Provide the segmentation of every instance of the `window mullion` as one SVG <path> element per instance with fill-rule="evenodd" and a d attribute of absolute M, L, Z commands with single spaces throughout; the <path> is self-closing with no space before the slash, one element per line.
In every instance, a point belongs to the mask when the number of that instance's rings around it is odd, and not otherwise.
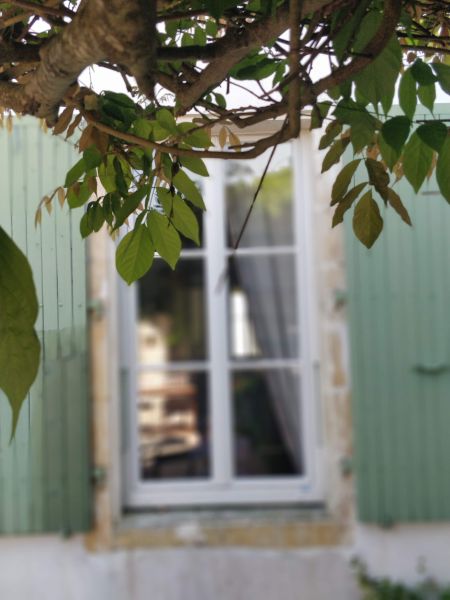
<path fill-rule="evenodd" d="M 208 208 L 205 214 L 207 259 L 208 324 L 210 361 L 211 366 L 210 377 L 210 387 L 213 477 L 216 484 L 229 485 L 232 476 L 231 419 L 229 395 L 230 391 L 229 373 L 226 367 L 228 361 L 227 308 L 227 294 L 228 284 L 226 276 L 227 264 L 225 250 L 226 241 L 225 236 L 225 164 L 220 161 L 213 161 L 207 165 L 211 176 L 204 183 L 205 198 Z"/>
<path fill-rule="evenodd" d="M 122 349 L 121 356 L 121 369 L 122 391 L 125 395 L 126 407 L 124 413 L 126 417 L 126 425 L 123 430 L 125 438 L 122 442 L 127 476 L 124 479 L 124 486 L 123 495 L 126 501 L 129 499 L 130 495 L 140 482 L 139 467 L 139 449 L 137 404 L 138 400 L 137 393 L 138 386 L 137 382 L 138 362 L 136 343 L 136 333 L 138 314 L 136 292 L 136 285 L 126 287 L 123 281 L 119 281 L 121 300 L 119 324 L 121 328 Z"/>
<path fill-rule="evenodd" d="M 303 134 L 301 139 L 296 140 L 293 144 L 293 152 L 294 164 L 298 166 L 294 170 L 294 204 L 296 227 L 297 271 L 299 307 L 300 343 L 300 355 L 303 367 L 301 378 L 301 405 L 303 450 L 305 459 L 306 475 L 312 487 L 316 488 L 318 484 L 317 461 L 315 442 L 317 438 L 316 426 L 317 406 L 318 399 L 316 394 L 313 370 L 318 363 L 315 339 L 315 325 L 314 277 L 312 273 L 313 229 L 311 214 L 311 200 L 313 196 L 311 175 L 314 171 L 311 159 L 311 137 Z"/>

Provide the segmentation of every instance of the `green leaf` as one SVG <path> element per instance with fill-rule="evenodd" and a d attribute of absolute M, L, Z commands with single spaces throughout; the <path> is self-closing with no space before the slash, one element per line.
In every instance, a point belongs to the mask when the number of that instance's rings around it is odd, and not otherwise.
<path fill-rule="evenodd" d="M 435 85 L 431 84 L 425 86 L 421 84 L 418 88 L 417 93 L 420 103 L 433 113 L 434 104 L 436 96 Z"/>
<path fill-rule="evenodd" d="M 418 136 L 430 147 L 437 152 L 440 152 L 442 146 L 446 139 L 448 134 L 448 130 L 444 123 L 437 121 L 429 121 L 419 126 L 416 131 Z"/>
<path fill-rule="evenodd" d="M 182 198 L 177 195 L 172 196 L 169 190 L 162 188 L 158 188 L 158 198 L 163 208 L 166 215 L 177 230 L 187 238 L 192 240 L 198 245 L 200 244 L 199 235 L 199 226 L 197 218 L 194 213 Z"/>
<path fill-rule="evenodd" d="M 321 138 L 319 145 L 319 150 L 322 150 L 328 147 L 333 141 L 342 131 L 342 123 L 336 120 L 332 120 L 327 126 L 324 134 Z"/>
<path fill-rule="evenodd" d="M 125 197 L 128 193 L 128 184 L 126 180 L 124 171 L 122 167 L 122 162 L 116 157 L 114 157 L 113 162 L 113 166 L 115 173 L 115 177 L 116 187 L 119 192 Z"/>
<path fill-rule="evenodd" d="M 257 57 L 244 59 L 238 65 L 231 69 L 230 74 L 233 78 L 240 80 L 246 80 L 263 79 L 270 76 L 276 71 L 279 61 L 265 56 L 258 55 Z"/>
<path fill-rule="evenodd" d="M 83 159 L 86 166 L 86 171 L 97 167 L 101 164 L 102 160 L 102 155 L 95 145 L 92 145 L 84 151 L 83 155 Z"/>
<path fill-rule="evenodd" d="M 407 69 L 401 77 L 399 88 L 399 102 L 402 109 L 406 116 L 411 120 L 413 119 L 415 112 L 417 103 L 416 90 L 416 82 L 411 72 L 411 69 Z"/>
<path fill-rule="evenodd" d="M 115 192 L 117 190 L 116 179 L 116 173 L 111 160 L 108 156 L 108 160 L 107 165 L 102 163 L 98 168 L 98 172 L 99 178 L 106 192 L 109 193 Z"/>
<path fill-rule="evenodd" d="M 447 136 L 440 150 L 436 166 L 436 178 L 440 190 L 445 199 L 450 203 L 450 137 Z"/>
<path fill-rule="evenodd" d="M 362 159 L 356 159 L 345 165 L 336 178 L 332 188 L 332 201 L 331 206 L 338 202 L 346 192 L 351 181 L 358 166 Z"/>
<path fill-rule="evenodd" d="M 207 177 L 209 174 L 205 164 L 203 160 L 197 157 L 191 157 L 185 156 L 180 159 L 183 166 L 193 172 L 199 175 Z"/>
<path fill-rule="evenodd" d="M 333 28 L 332 35 L 333 46 L 336 54 L 340 62 L 351 50 L 351 41 L 355 38 L 355 34 L 360 28 L 362 19 L 369 3 L 368 0 L 359 0 L 350 16 L 344 8 L 344 12 L 339 15 L 343 20 L 338 22 L 338 26 Z M 374 32 L 369 32 L 369 38 L 364 42 L 364 40 L 360 40 L 361 43 L 366 44 L 368 40 Z"/>
<path fill-rule="evenodd" d="M 210 12 L 210 13 L 215 19 L 219 19 L 223 14 L 225 6 L 225 4 L 224 0 L 211 0 L 208 4 L 208 8 Z"/>
<path fill-rule="evenodd" d="M 25 256 L 3 229 L 0 227 L 0 387 L 8 398 L 12 411 L 12 435 L 14 435 L 21 406 L 37 374 L 40 360 L 40 344 L 34 329 L 34 324 L 38 314 L 38 302 L 31 269 Z"/>
<path fill-rule="evenodd" d="M 412 225 L 410 217 L 408 212 L 406 208 L 402 202 L 399 196 L 392 188 L 388 188 L 386 196 L 387 200 L 390 205 L 399 215 L 405 223 L 411 226 Z"/>
<path fill-rule="evenodd" d="M 105 217 L 104 213 L 103 208 L 98 201 L 93 203 L 88 207 L 87 214 L 89 219 L 90 225 L 95 232 L 99 231 L 103 225 L 105 221 Z"/>
<path fill-rule="evenodd" d="M 350 137 L 354 152 L 359 153 L 366 147 L 372 143 L 375 129 L 374 127 L 368 127 L 367 124 L 360 121 L 356 121 L 350 128 Z"/>
<path fill-rule="evenodd" d="M 356 205 L 353 217 L 353 229 L 356 236 L 367 248 L 371 248 L 383 229 L 383 220 L 380 214 L 379 208 L 372 196 L 372 192 L 368 190 L 361 198 Z"/>
<path fill-rule="evenodd" d="M 410 69 L 412 75 L 415 80 L 419 85 L 423 86 L 427 86 L 435 83 L 436 79 L 437 79 L 432 70 L 430 66 L 421 59 L 417 58 Z"/>
<path fill-rule="evenodd" d="M 67 172 L 65 180 L 64 187 L 70 187 L 74 183 L 80 179 L 88 169 L 85 163 L 84 158 L 82 158 Z"/>
<path fill-rule="evenodd" d="M 334 164 L 338 163 L 349 142 L 349 137 L 344 139 L 340 139 L 333 143 L 333 144 L 326 154 L 322 163 L 322 173 L 330 169 Z"/>
<path fill-rule="evenodd" d="M 116 219 L 114 229 L 118 229 L 135 210 L 136 210 L 143 199 L 150 191 L 150 185 L 143 185 L 138 189 L 134 192 L 125 198 L 123 203 L 119 210 L 115 213 Z"/>
<path fill-rule="evenodd" d="M 376 107 L 380 102 L 386 114 L 392 105 L 395 89 L 395 84 L 397 80 L 402 63 L 402 51 L 396 36 L 392 36 L 381 53 L 372 61 L 359 73 L 354 78 L 357 91 Z M 376 31 L 381 23 L 381 16 L 378 12 L 372 11 L 366 15 L 361 24 L 359 31 L 360 40 L 359 44 L 355 44 L 355 52 L 363 52 L 366 44 L 366 40 L 361 38 L 369 31 Z"/>
<path fill-rule="evenodd" d="M 442 63 L 437 62 L 431 64 L 431 65 L 437 76 L 438 82 L 441 88 L 445 93 L 450 94 L 450 67 Z"/>
<path fill-rule="evenodd" d="M 145 225 L 137 225 L 134 230 L 126 234 L 119 244 L 116 251 L 116 266 L 117 270 L 123 279 L 129 284 L 141 277 L 148 271 L 152 264 L 154 253 L 154 248 L 149 231 Z"/>
<path fill-rule="evenodd" d="M 133 122 L 133 133 L 140 137 L 145 139 L 149 139 L 153 129 L 153 123 L 147 119 L 139 118 Z"/>
<path fill-rule="evenodd" d="M 86 181 L 85 181 L 80 184 L 76 184 L 69 189 L 67 195 L 67 200 L 68 204 L 71 209 L 77 208 L 82 206 L 88 201 L 92 194 L 91 190 L 90 190 Z"/>
<path fill-rule="evenodd" d="M 333 114 L 337 119 L 343 123 L 353 126 L 357 123 L 362 123 L 368 128 L 374 130 L 378 123 L 376 119 L 368 112 L 364 105 L 351 99 L 344 99 L 339 102 L 334 111 Z"/>
<path fill-rule="evenodd" d="M 409 118 L 404 116 L 398 116 L 390 119 L 383 124 L 381 131 L 381 133 L 384 139 L 397 153 L 399 155 L 409 135 L 411 126 L 411 122 Z"/>
<path fill-rule="evenodd" d="M 416 132 L 414 132 L 404 149 L 403 164 L 403 170 L 406 177 L 413 187 L 416 193 L 418 192 L 430 169 L 432 162 L 433 151 L 428 145 L 423 142 Z"/>
<path fill-rule="evenodd" d="M 211 137 L 209 133 L 204 129 L 199 129 L 197 125 L 190 123 L 186 123 L 178 126 L 178 129 L 183 131 L 184 136 L 183 139 L 186 143 L 193 147 L 202 148 L 209 148 L 212 144 Z M 186 128 L 182 127 L 183 125 L 187 125 L 191 126 L 186 130 L 190 133 L 185 134 Z M 190 128 L 193 131 L 189 131 Z"/>
<path fill-rule="evenodd" d="M 160 108 L 156 113 L 156 120 L 160 126 L 164 128 L 167 132 L 173 135 L 177 135 L 178 132 L 177 129 L 176 121 L 172 113 L 169 109 L 165 108 Z"/>
<path fill-rule="evenodd" d="M 311 123 L 310 128 L 311 130 L 322 127 L 323 121 L 326 117 L 331 106 L 331 101 L 325 101 L 323 102 L 317 102 L 313 107 L 311 113 Z"/>
<path fill-rule="evenodd" d="M 80 221 L 79 227 L 81 236 L 84 239 L 90 235 L 93 231 L 93 229 L 87 212 L 85 212 L 82 217 Z"/>
<path fill-rule="evenodd" d="M 382 196 L 384 194 L 389 183 L 389 176 L 380 161 L 369 158 L 365 162 L 366 167 L 369 177 L 369 181 Z"/>
<path fill-rule="evenodd" d="M 372 142 L 373 136 L 378 122 L 367 110 L 364 105 L 351 99 L 344 99 L 339 102 L 332 114 L 342 123 L 350 124 L 351 128 L 349 132 L 353 148 L 355 153 L 359 152 L 366 146 Z"/>
<path fill-rule="evenodd" d="M 136 108 L 135 104 L 131 98 L 125 94 L 117 92 L 105 91 L 103 93 L 103 97 L 108 100 L 116 104 L 125 108 L 133 110 Z"/>
<path fill-rule="evenodd" d="M 177 231 L 166 216 L 155 210 L 151 210 L 147 219 L 147 226 L 151 234 L 155 249 L 164 260 L 174 269 L 180 255 L 181 249 L 181 241 Z"/>
<path fill-rule="evenodd" d="M 344 215 L 351 207 L 353 203 L 367 184 L 367 181 L 359 184 L 350 190 L 338 204 L 333 217 L 332 223 L 332 227 L 334 227 L 341 223 L 342 223 Z"/>
<path fill-rule="evenodd" d="M 380 150 L 381 156 L 383 160 L 386 164 L 392 173 L 393 168 L 399 159 L 399 155 L 391 146 L 387 144 L 382 135 L 379 135 L 378 140 L 378 146 Z"/>
<path fill-rule="evenodd" d="M 194 183 L 187 175 L 184 171 L 180 170 L 173 178 L 173 185 L 193 204 L 202 210 L 206 209 L 202 196 L 198 189 Z"/>

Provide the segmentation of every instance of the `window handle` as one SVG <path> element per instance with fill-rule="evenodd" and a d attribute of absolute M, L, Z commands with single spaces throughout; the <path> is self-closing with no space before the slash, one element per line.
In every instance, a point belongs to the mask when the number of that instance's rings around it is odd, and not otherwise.
<path fill-rule="evenodd" d="M 450 370 L 450 364 L 444 363 L 430 363 L 426 364 L 420 363 L 413 367 L 416 372 L 420 374 L 429 375 L 438 375 Z"/>

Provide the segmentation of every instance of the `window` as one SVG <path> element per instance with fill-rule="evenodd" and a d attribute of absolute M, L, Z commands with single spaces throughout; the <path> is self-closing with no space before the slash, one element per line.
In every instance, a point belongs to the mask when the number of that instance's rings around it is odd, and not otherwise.
<path fill-rule="evenodd" d="M 201 248 L 191 245 L 184 250 L 175 272 L 159 258 L 141 282 L 127 289 L 122 285 L 123 335 L 122 367 L 126 384 L 128 422 L 125 455 L 125 506 L 232 504 L 313 501 L 320 498 L 315 429 L 316 393 L 313 386 L 312 315 L 310 264 L 311 245 L 306 178 L 291 166 L 301 164 L 301 142 L 277 148 L 263 187 L 237 251 L 232 250 L 269 155 L 250 161 L 216 161 L 209 164 L 210 178 L 201 183 L 208 210 L 203 218 Z"/>

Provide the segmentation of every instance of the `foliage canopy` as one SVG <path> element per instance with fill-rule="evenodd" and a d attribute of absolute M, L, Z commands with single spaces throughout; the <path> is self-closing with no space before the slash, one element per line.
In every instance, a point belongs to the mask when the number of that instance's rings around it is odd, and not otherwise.
<path fill-rule="evenodd" d="M 199 233 L 195 210 L 204 210 L 203 199 L 194 181 L 196 176 L 208 176 L 203 158 L 250 158 L 299 135 L 302 115 L 309 114 L 312 128 L 324 127 L 319 148 L 325 151 L 323 172 L 337 164 L 348 147 L 355 158 L 341 169 L 332 188 L 333 226 L 342 222 L 346 212 L 353 208 L 353 228 L 360 241 L 370 248 L 383 228 L 382 211 L 391 208 L 408 224 L 412 224 L 394 183 L 404 175 L 416 192 L 434 169 L 441 194 L 450 202 L 450 139 L 446 122 L 433 114 L 437 88 L 450 94 L 450 3 L 443 0 L 160 0 L 17 0 L 0 4 L 0 106 L 7 121 L 14 114 L 29 114 L 44 120 L 53 133 L 77 140 L 81 156 L 58 187 L 42 200 L 35 218 L 39 223 L 43 206 L 49 207 L 55 198 L 72 208 L 86 206 L 79 228 L 84 238 L 106 226 L 113 237 L 124 224 L 134 223 L 117 247 L 116 262 L 119 273 L 129 284 L 150 269 L 155 251 L 174 268 L 185 237 L 198 243 Z M 5 335 L 0 342 L 0 387 L 7 393 L 16 419 L 25 392 L 37 369 L 39 354 L 34 335 L 35 299 L 31 277 L 12 243 L 1 233 L 0 244 L 3 255 L 17 261 L 18 268 L 13 277 L 8 270 L 0 272 L 0 328 L 12 332 L 27 351 L 5 352 Z M 80 75 L 91 66 L 93 81 L 100 67 L 121 74 L 127 94 L 80 84 Z M 263 138 L 241 142 L 238 132 L 268 119 L 279 119 L 279 130 Z M 10 377 L 14 370 L 30 372 L 26 385 Z M 30 300 L 25 310 L 17 311 L 13 301 L 18 297 Z M 389 116 L 397 88 L 401 112 Z M 243 95 L 238 107 L 229 103 L 232 89 Z M 357 169 L 365 173 L 356 186 L 352 183 Z M 427 111 L 428 117 L 419 123 L 415 113 Z M 219 135 L 212 140 L 212 127 Z"/>

